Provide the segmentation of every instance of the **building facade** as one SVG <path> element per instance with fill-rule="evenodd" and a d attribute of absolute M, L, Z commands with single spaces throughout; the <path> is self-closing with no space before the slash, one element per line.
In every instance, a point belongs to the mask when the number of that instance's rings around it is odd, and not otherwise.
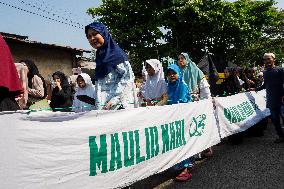
<path fill-rule="evenodd" d="M 12 34 L 5 33 L 1 33 L 10 48 L 12 54 L 15 62 L 19 62 L 20 60 L 27 59 L 33 60 L 37 66 L 39 70 L 41 75 L 46 79 L 44 80 L 49 80 L 51 75 L 56 71 L 60 71 L 64 73 L 68 76 L 72 75 L 72 68 L 79 66 L 77 60 L 82 56 L 84 52 L 88 53 L 91 52 L 83 49 L 72 48 L 68 46 L 61 46 L 53 44 L 47 44 L 39 42 L 33 41 L 28 40 L 28 36 L 23 36 Z"/>

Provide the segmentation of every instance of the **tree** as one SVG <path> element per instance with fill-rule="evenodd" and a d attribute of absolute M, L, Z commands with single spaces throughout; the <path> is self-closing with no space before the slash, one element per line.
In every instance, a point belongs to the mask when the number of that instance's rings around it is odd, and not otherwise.
<path fill-rule="evenodd" d="M 247 47 L 242 49 L 236 53 L 236 59 L 240 59 L 250 64 L 250 65 L 257 64 L 261 64 L 262 62 L 262 55 L 267 52 L 271 52 L 275 53 L 277 61 L 277 62 L 282 63 L 283 63 L 284 55 L 284 45 L 283 41 L 284 37 L 284 11 L 278 11 L 276 10 L 270 23 L 263 27 L 261 35 L 258 39 L 253 42 L 250 43 Z"/>
<path fill-rule="evenodd" d="M 102 6 L 95 8 L 89 8 L 88 13 L 94 16 L 100 16 L 99 20 L 108 26 L 112 34 L 122 48 L 129 52 L 135 71 L 141 66 L 141 62 L 150 58 L 156 58 L 159 56 L 167 56 L 176 57 L 178 53 L 185 51 L 189 53 L 194 61 L 199 61 L 205 53 L 204 50 L 208 50 L 220 59 L 227 61 L 232 61 L 239 65 L 251 65 L 259 63 L 264 52 L 276 52 L 278 58 L 283 58 L 282 48 L 283 50 L 284 20 L 284 13 L 274 7 L 276 1 L 272 0 L 257 1 L 249 0 L 240 0 L 233 2 L 222 0 L 157 0 L 153 1 L 145 0 L 103 0 Z M 165 41 L 163 44 L 156 41 L 161 38 Z M 161 27 L 165 28 L 166 34 L 161 33 Z"/>
<path fill-rule="evenodd" d="M 167 9 L 163 10 L 164 19 L 164 23 L 171 32 L 167 37 L 167 40 L 177 52 L 188 51 L 195 60 L 199 60 L 204 54 L 201 49 L 207 49 L 214 54 L 226 60 L 229 60 L 241 65 L 245 65 L 256 62 L 260 55 L 255 53 L 263 49 L 262 51 L 273 50 L 268 48 L 267 43 L 277 43 L 277 41 L 271 38 L 271 35 L 266 35 L 267 28 L 277 28 L 281 19 L 279 15 L 279 11 L 272 6 L 276 3 L 273 1 L 263 1 L 241 0 L 234 2 L 229 2 L 222 0 L 193 0 L 189 1 L 181 0 L 180 1 L 176 1 Z M 242 56 L 245 54 L 251 53 L 253 51 L 253 56 Z M 274 36 L 279 34 L 279 31 L 274 30 Z"/>
<path fill-rule="evenodd" d="M 129 53 L 130 59 L 132 63 L 134 70 L 138 70 L 141 66 L 143 61 L 150 58 L 158 58 L 158 54 L 157 51 L 159 44 L 157 40 L 161 38 L 162 34 L 159 28 L 160 24 L 159 19 L 159 7 L 158 5 L 163 2 L 156 1 L 155 0 L 156 4 L 149 0 L 104 0 L 101 6 L 97 8 L 92 8 L 88 9 L 88 13 L 94 16 L 100 16 L 99 21 L 106 24 L 110 31 L 112 35 L 117 42 L 125 51 Z"/>

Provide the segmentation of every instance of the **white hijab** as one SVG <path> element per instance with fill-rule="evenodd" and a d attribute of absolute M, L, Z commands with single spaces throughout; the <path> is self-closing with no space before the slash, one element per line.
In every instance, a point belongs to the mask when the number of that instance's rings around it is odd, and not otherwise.
<path fill-rule="evenodd" d="M 167 93 L 167 86 L 164 78 L 164 74 L 162 65 L 160 61 L 156 59 L 150 59 L 145 61 L 155 70 L 155 74 L 152 76 L 150 76 L 147 74 L 145 85 L 143 87 L 143 91 L 142 93 L 143 97 L 150 100 L 160 98 L 163 94 Z"/>
<path fill-rule="evenodd" d="M 86 95 L 90 97 L 95 99 L 96 97 L 94 84 L 93 86 L 91 79 L 89 75 L 85 73 L 81 73 L 81 74 L 77 76 L 82 76 L 86 84 L 87 85 L 83 88 L 78 87 L 74 97 L 73 106 L 73 111 L 78 112 L 82 111 L 86 111 L 94 109 L 95 108 L 91 105 L 87 103 L 83 102 L 78 99 L 77 98 L 78 95 Z"/>

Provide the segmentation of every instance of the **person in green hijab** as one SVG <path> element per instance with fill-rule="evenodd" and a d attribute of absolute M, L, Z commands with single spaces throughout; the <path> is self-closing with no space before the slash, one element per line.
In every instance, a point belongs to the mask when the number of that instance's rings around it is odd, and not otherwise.
<path fill-rule="evenodd" d="M 182 74 L 185 82 L 188 86 L 191 94 L 199 94 L 200 92 L 200 98 L 209 98 L 211 95 L 210 91 L 210 87 L 203 73 L 191 59 L 190 59 L 188 54 L 183 52 L 178 56 L 178 64 L 181 69 Z"/>
<path fill-rule="evenodd" d="M 183 52 L 178 56 L 178 64 L 181 69 L 182 74 L 185 82 L 188 86 L 192 97 L 195 101 L 201 99 L 207 99 L 211 97 L 210 86 L 208 82 L 203 73 L 194 62 L 190 59 L 188 54 Z M 199 157 L 203 159 L 209 157 L 213 155 L 213 151 L 212 148 L 209 148 L 199 154 Z"/>

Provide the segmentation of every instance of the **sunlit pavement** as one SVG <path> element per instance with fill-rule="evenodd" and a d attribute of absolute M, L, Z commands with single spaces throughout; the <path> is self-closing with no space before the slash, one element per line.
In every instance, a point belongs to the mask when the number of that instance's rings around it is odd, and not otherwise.
<path fill-rule="evenodd" d="M 192 179 L 186 182 L 175 182 L 174 178 L 177 173 L 171 169 L 143 180 L 134 184 L 129 188 L 142 189 L 154 188 L 157 189 L 202 189 L 214 188 L 219 189 L 228 188 L 236 188 L 240 189 L 247 188 L 252 189 L 256 188 L 261 189 L 284 189 L 284 143 L 278 144 L 274 144 L 273 142 L 276 138 L 273 126 L 270 123 L 263 137 L 245 137 L 243 143 L 239 145 L 232 145 L 224 141 L 219 145 L 214 147 L 214 156 L 208 159 L 198 163 L 194 170 L 192 171 L 193 175 Z"/>

